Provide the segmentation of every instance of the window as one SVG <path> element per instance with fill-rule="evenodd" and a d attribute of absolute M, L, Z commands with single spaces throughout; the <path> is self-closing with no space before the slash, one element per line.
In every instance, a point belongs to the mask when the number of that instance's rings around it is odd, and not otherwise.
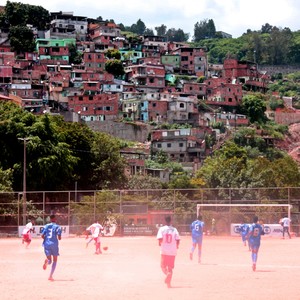
<path fill-rule="evenodd" d="M 183 147 L 183 143 L 181 141 L 179 144 L 179 147 Z"/>
<path fill-rule="evenodd" d="M 157 148 L 161 148 L 162 146 L 159 142 L 157 145 Z"/>
<path fill-rule="evenodd" d="M 152 103 L 152 107 L 156 107 L 156 103 Z"/>
<path fill-rule="evenodd" d="M 171 148 L 172 146 L 172 144 L 171 143 L 167 143 L 167 148 Z"/>
<path fill-rule="evenodd" d="M 184 108 L 185 107 L 184 103 L 180 103 L 179 106 L 180 108 Z"/>

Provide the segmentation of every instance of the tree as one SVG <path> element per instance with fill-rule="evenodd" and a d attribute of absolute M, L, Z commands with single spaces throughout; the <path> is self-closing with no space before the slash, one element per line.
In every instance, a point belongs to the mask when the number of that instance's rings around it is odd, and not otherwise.
<path fill-rule="evenodd" d="M 121 58 L 121 54 L 119 50 L 115 49 L 109 49 L 105 51 L 105 54 L 107 58 L 111 59 L 115 59 L 120 60 Z"/>
<path fill-rule="evenodd" d="M 12 185 L 13 175 L 13 171 L 12 169 L 4 170 L 1 167 L 0 169 L 0 191 L 11 192 L 13 191 Z"/>
<path fill-rule="evenodd" d="M 263 26 L 262 24 L 261 31 L 262 34 L 267 33 L 271 33 L 272 29 L 273 31 L 273 26 L 268 23 L 265 23 Z"/>
<path fill-rule="evenodd" d="M 131 31 L 139 35 L 143 35 L 146 29 L 146 25 L 144 23 L 141 19 L 139 19 L 136 24 L 132 24 L 130 28 L 130 32 Z"/>
<path fill-rule="evenodd" d="M 166 38 L 167 36 L 168 41 L 173 42 L 186 42 L 189 38 L 189 34 L 184 33 L 182 29 L 180 29 L 176 30 L 175 28 L 171 28 L 170 30 L 169 28 L 166 34 Z"/>
<path fill-rule="evenodd" d="M 71 44 L 70 46 L 69 44 L 69 54 L 70 52 L 69 63 L 72 64 L 81 64 L 83 55 L 81 52 L 77 51 L 76 45 L 75 44 Z"/>
<path fill-rule="evenodd" d="M 162 189 L 163 185 L 161 181 L 158 177 L 154 177 L 147 175 L 133 175 L 129 180 L 127 186 L 127 188 L 132 190 L 141 189 Z"/>
<path fill-rule="evenodd" d="M 92 143 L 91 149 L 93 156 L 93 161 L 91 164 L 93 171 L 93 175 L 92 180 L 96 189 L 115 188 L 121 188 L 126 185 L 127 180 L 126 179 L 124 169 L 125 165 L 125 161 L 120 155 L 120 146 L 118 141 L 112 138 L 108 135 L 104 133 L 100 132 L 96 133 Z"/>
<path fill-rule="evenodd" d="M 251 123 L 258 122 L 265 122 L 267 119 L 265 115 L 266 107 L 266 105 L 262 95 L 260 94 L 249 94 L 245 96 L 244 96 L 242 100 L 241 110 L 247 115 Z"/>
<path fill-rule="evenodd" d="M 214 23 L 215 22 L 211 19 L 208 20 L 206 19 L 196 23 L 194 26 L 194 38 L 193 38 L 195 42 L 199 41 L 203 39 L 210 39 L 215 37 L 216 31 Z"/>
<path fill-rule="evenodd" d="M 155 29 L 157 33 L 158 36 L 165 36 L 167 31 L 167 26 L 163 24 L 162 25 L 155 27 Z"/>
<path fill-rule="evenodd" d="M 125 74 L 123 65 L 121 61 L 122 60 L 115 59 L 111 59 L 107 61 L 106 61 L 105 65 L 105 69 L 108 73 L 112 74 L 117 77 Z"/>
<path fill-rule="evenodd" d="M 154 31 L 152 29 L 146 28 L 144 32 L 144 35 L 153 36 L 154 36 Z"/>
<path fill-rule="evenodd" d="M 33 52 L 35 48 L 34 36 L 32 30 L 25 26 L 11 26 L 9 32 L 9 38 L 12 49 L 18 53 L 31 52 Z"/>
<path fill-rule="evenodd" d="M 45 30 L 48 28 L 50 21 L 50 14 L 47 10 L 40 6 L 25 4 L 18 2 L 13 2 L 7 1 L 4 12 L 6 23 L 10 26 L 26 26 L 28 23 L 40 30 Z"/>

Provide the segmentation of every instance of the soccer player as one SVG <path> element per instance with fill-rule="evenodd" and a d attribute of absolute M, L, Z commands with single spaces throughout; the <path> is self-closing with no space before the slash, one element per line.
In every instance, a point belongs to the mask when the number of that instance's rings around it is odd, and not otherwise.
<path fill-rule="evenodd" d="M 50 275 L 48 279 L 49 280 L 53 281 L 53 274 L 56 268 L 57 263 L 57 259 L 59 255 L 59 244 L 58 240 L 61 240 L 61 236 L 62 232 L 61 227 L 57 224 L 56 223 L 56 216 L 51 214 L 50 219 L 50 223 L 46 224 L 42 232 L 42 238 L 44 239 L 43 244 L 45 254 L 47 258 L 44 262 L 43 267 L 44 270 L 46 270 L 47 266 L 52 264 L 51 269 Z M 52 257 L 53 259 L 53 264 L 52 261 Z"/>
<path fill-rule="evenodd" d="M 247 236 L 252 253 L 251 252 L 252 262 L 252 268 L 254 272 L 256 270 L 256 266 L 259 248 L 260 248 L 261 236 L 262 235 L 264 235 L 264 230 L 263 225 L 261 225 L 258 221 L 258 217 L 256 216 L 254 216 L 253 220 L 253 224 L 250 225 L 249 230 Z"/>
<path fill-rule="evenodd" d="M 289 216 L 284 216 L 280 221 L 282 225 L 283 231 L 282 229 L 283 235 L 282 239 L 283 238 L 284 240 L 285 236 L 285 231 L 288 235 L 290 240 L 291 238 L 291 236 L 289 231 L 290 223 L 291 222 L 290 218 L 287 217 Z"/>
<path fill-rule="evenodd" d="M 102 254 L 101 247 L 101 240 L 100 242 L 101 231 L 105 230 L 104 229 L 102 225 L 97 222 L 99 221 L 95 221 L 95 223 L 94 223 L 87 228 L 87 230 L 91 231 L 94 242 L 95 240 L 96 249 L 95 254 Z"/>
<path fill-rule="evenodd" d="M 249 251 L 251 251 L 250 244 L 249 245 L 249 240 L 247 239 L 247 235 L 249 230 L 250 224 L 244 223 L 242 223 L 239 227 L 239 232 L 242 238 L 242 243 L 243 241 L 244 246 L 247 246 L 247 241 L 248 243 L 248 247 Z"/>
<path fill-rule="evenodd" d="M 190 253 L 190 260 L 194 259 L 193 258 L 193 254 L 195 250 L 197 247 L 198 245 L 198 263 L 201 263 L 202 242 L 203 236 L 203 229 L 205 224 L 204 223 L 202 220 L 202 216 L 200 215 L 199 215 L 196 220 L 191 223 L 190 228 L 192 236 L 192 247 Z"/>
<path fill-rule="evenodd" d="M 26 249 L 28 248 L 31 242 L 31 232 L 34 232 L 34 228 L 33 227 L 35 223 L 34 220 L 29 220 L 29 222 L 28 222 L 23 230 L 22 235 L 22 244 L 26 243 Z"/>
<path fill-rule="evenodd" d="M 178 232 L 176 228 L 171 225 L 171 217 L 166 215 L 165 219 L 166 225 L 159 228 L 158 230 L 157 237 L 158 243 L 160 247 L 161 259 L 161 268 L 164 274 L 166 275 L 165 282 L 168 288 L 172 287 L 171 286 L 171 282 L 175 261 L 176 256 L 180 241 L 180 237 Z"/>

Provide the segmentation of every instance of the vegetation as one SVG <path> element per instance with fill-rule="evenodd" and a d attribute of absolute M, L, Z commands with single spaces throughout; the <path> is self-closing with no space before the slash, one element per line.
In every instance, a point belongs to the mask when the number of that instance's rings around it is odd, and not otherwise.
<path fill-rule="evenodd" d="M 127 183 L 124 174 L 124 162 L 120 155 L 120 141 L 106 134 L 94 132 L 84 124 L 63 122 L 62 117 L 45 114 L 41 116 L 36 116 L 22 109 L 11 103 L 0 102 L 0 129 L 1 167 L 3 187 L 17 191 L 22 189 L 23 163 L 23 155 L 24 143 L 17 138 L 29 137 L 31 139 L 26 142 L 27 166 L 27 189 L 36 191 L 41 190 L 66 190 L 73 189 L 75 180 L 78 184 L 78 188 L 85 189 L 120 188 Z"/>

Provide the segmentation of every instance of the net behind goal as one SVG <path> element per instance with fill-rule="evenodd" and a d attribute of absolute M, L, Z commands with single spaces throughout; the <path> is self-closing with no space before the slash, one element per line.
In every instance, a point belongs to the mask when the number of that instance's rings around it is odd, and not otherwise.
<path fill-rule="evenodd" d="M 240 224 L 245 223 L 252 223 L 255 215 L 259 217 L 259 220 L 266 224 L 278 224 L 280 219 L 285 216 L 290 217 L 291 211 L 292 206 L 288 204 L 197 204 L 197 216 L 201 215 L 202 219 L 205 223 L 208 230 L 212 223 L 213 218 L 214 220 L 213 222 L 217 228 L 218 234 L 229 234 L 231 224 L 234 223 Z"/>

